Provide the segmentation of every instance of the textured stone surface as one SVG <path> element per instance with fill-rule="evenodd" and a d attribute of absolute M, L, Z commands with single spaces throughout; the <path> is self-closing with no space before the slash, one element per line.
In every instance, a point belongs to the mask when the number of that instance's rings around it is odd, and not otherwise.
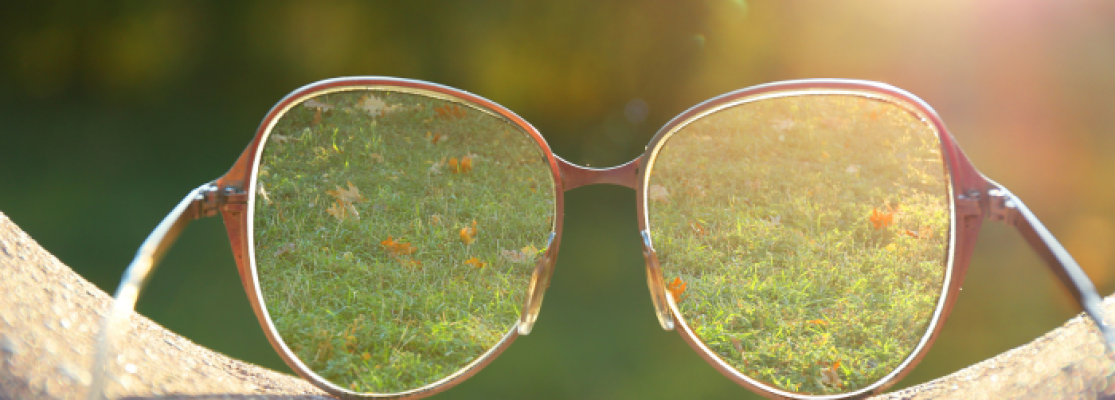
<path fill-rule="evenodd" d="M 69 269 L 0 213 L 0 273 L 4 288 L 0 292 L 0 398 L 27 399 L 84 399 L 88 391 L 96 334 L 111 301 L 110 296 Z M 111 367 L 118 377 L 111 382 L 107 391 L 110 397 L 137 397 L 242 398 L 326 398 L 325 394 L 303 380 L 239 361 L 201 347 L 137 314 L 132 319 L 125 341 L 143 345 L 130 346 L 119 353 Z"/>
<path fill-rule="evenodd" d="M 66 267 L 0 212 L 0 276 L 4 285 L 0 293 L 0 398 L 31 399 L 83 399 L 88 389 L 95 337 L 111 297 Z M 1033 342 L 934 381 L 878 397 L 886 399 L 960 398 L 971 399 L 1043 398 L 1115 399 L 1115 357 L 1106 353 L 1093 324 L 1079 316 Z M 141 316 L 133 316 L 126 341 L 138 345 L 126 347 L 110 366 L 116 377 L 109 385 L 109 397 L 212 398 L 320 399 L 327 395 L 301 379 L 235 360 L 192 343 Z M 1115 321 L 1115 295 L 1105 300 L 1105 314 Z"/>
<path fill-rule="evenodd" d="M 1107 351 L 1093 322 L 1082 315 L 1074 318 L 1062 326 L 1031 342 L 942 378 L 900 391 L 883 395 L 877 398 L 894 399 L 961 398 L 968 399 L 1115 399 L 1115 356 Z M 1104 300 L 1104 311 L 1108 321 L 1115 321 L 1115 295 Z"/>

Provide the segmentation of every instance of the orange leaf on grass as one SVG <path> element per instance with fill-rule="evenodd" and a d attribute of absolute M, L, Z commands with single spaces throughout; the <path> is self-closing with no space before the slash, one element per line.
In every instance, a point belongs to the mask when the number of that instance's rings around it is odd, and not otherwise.
<path fill-rule="evenodd" d="M 679 276 L 667 285 L 667 289 L 673 299 L 676 304 L 687 297 L 683 295 L 687 288 L 687 284 Z"/>
<path fill-rule="evenodd" d="M 893 211 L 880 212 L 877 208 L 874 208 L 869 218 L 874 230 L 880 230 L 892 224 L 893 222 L 895 212 Z"/>
<path fill-rule="evenodd" d="M 442 106 L 437 107 L 433 108 L 440 118 L 449 119 L 457 119 L 462 118 L 466 115 L 464 111 L 459 105 L 451 104 L 447 104 Z"/>
<path fill-rule="evenodd" d="M 389 236 L 388 238 L 382 241 L 381 240 L 381 245 L 385 247 L 385 248 L 389 248 L 394 246 L 398 244 L 399 242 L 395 240 L 392 236 Z"/>
<path fill-rule="evenodd" d="M 468 156 L 463 156 L 459 162 L 457 158 L 451 158 L 448 162 L 449 169 L 453 173 L 465 173 L 469 172 L 472 168 L 472 158 Z"/>
<path fill-rule="evenodd" d="M 471 227 L 465 227 L 460 229 L 459 234 L 461 239 L 466 245 L 470 245 L 475 242 L 475 239 L 478 233 L 477 226 L 477 222 L 473 219 Z"/>
<path fill-rule="evenodd" d="M 807 324 L 816 325 L 820 325 L 825 326 L 829 325 L 829 322 L 825 320 L 821 319 L 814 319 L 816 320 L 812 320 L 806 321 Z"/>
<path fill-rule="evenodd" d="M 695 235 L 699 236 L 703 236 L 707 235 L 707 232 L 703 225 L 696 221 L 690 221 L 689 224 Z"/>
<path fill-rule="evenodd" d="M 467 265 L 471 265 L 479 269 L 479 268 L 483 268 L 487 266 L 487 263 L 482 261 L 475 257 L 473 257 L 463 263 Z"/>
<path fill-rule="evenodd" d="M 409 255 L 413 253 L 417 250 L 416 246 L 408 243 L 403 243 L 395 239 L 390 235 L 387 240 L 381 241 L 381 244 L 390 255 L 395 256 Z"/>
<path fill-rule="evenodd" d="M 449 137 L 447 134 L 439 133 L 434 134 L 430 132 L 427 132 L 427 137 L 431 142 L 431 144 L 436 145 L 440 142 L 443 141 Z"/>

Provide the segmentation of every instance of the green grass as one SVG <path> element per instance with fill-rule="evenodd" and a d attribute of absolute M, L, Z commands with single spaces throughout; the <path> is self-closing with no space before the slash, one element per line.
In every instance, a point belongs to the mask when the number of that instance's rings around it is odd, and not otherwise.
<path fill-rule="evenodd" d="M 262 152 L 258 187 L 268 194 L 256 196 L 254 223 L 256 256 L 260 285 L 267 309 L 282 339 L 311 370 L 341 387 L 366 392 L 398 392 L 423 386 L 452 374 L 495 345 L 516 323 L 534 264 L 531 259 L 515 261 L 504 254 L 527 246 L 542 249 L 552 227 L 554 183 L 548 165 L 531 137 L 506 120 L 468 106 L 426 96 L 379 90 L 330 93 L 314 100 L 333 107 L 315 116 L 316 110 L 299 104 L 280 118 Z M 350 181 L 363 198 L 341 203 L 327 192 L 347 188 Z M 394 254 L 380 242 L 390 239 L 416 247 L 412 254 Z M 453 174 L 447 160 L 469 157 L 473 160 L 472 170 Z M 362 108 L 364 95 L 373 95 L 387 106 L 383 113 Z M 460 231 L 475 221 L 478 233 L 473 244 L 464 244 Z M 328 208 L 349 206 L 360 214 L 345 213 L 342 219 L 329 213 Z M 466 264 L 473 257 L 487 265 Z M 435 143 L 432 137 L 447 135 Z"/>
<path fill-rule="evenodd" d="M 721 358 L 740 372 L 784 390 L 814 394 L 847 392 L 870 385 L 898 367 L 924 335 L 943 286 L 948 236 L 948 188 L 938 140 L 930 127 L 906 110 L 887 102 L 842 95 L 815 95 L 763 100 L 726 109 L 699 120 L 675 133 L 658 155 L 651 173 L 648 206 L 652 235 L 667 282 L 679 278 L 688 285 L 677 306 L 697 335 Z M 871 220 L 872 211 L 886 212 L 896 210 L 891 224 L 877 227 Z M 653 195 L 655 184 L 665 189 L 669 196 Z"/>

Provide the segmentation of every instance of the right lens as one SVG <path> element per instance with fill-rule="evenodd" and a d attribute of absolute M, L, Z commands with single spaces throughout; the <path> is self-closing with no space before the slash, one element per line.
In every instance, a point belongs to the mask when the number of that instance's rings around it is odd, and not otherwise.
<path fill-rule="evenodd" d="M 949 185 L 936 130 L 909 107 L 879 95 L 817 92 L 775 94 L 728 103 L 667 133 L 652 154 L 645 195 L 648 223 L 675 312 L 717 359 L 753 383 L 786 392 L 813 395 L 851 393 L 887 380 L 912 360 L 912 353 L 926 342 L 944 289 L 950 233 Z"/>
<path fill-rule="evenodd" d="M 409 89 L 351 89 L 319 94 L 296 103 L 278 117 L 259 155 L 253 207 L 253 249 L 261 300 L 281 341 L 308 370 L 341 388 L 355 392 L 397 393 L 421 388 L 458 373 L 492 349 L 515 328 L 535 261 L 546 245 L 555 212 L 553 175 L 538 142 L 528 133 L 498 114 L 442 95 Z"/>

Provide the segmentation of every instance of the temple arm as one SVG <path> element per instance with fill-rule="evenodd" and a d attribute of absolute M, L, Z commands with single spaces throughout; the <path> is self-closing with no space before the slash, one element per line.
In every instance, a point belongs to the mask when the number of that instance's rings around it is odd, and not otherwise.
<path fill-rule="evenodd" d="M 92 366 L 92 381 L 88 399 L 100 399 L 105 397 L 104 391 L 108 376 L 109 360 L 113 358 L 114 341 L 124 333 L 121 327 L 128 321 L 143 286 L 158 263 L 166 252 L 191 220 L 213 214 L 207 201 L 216 190 L 216 186 L 210 183 L 194 189 L 162 220 L 142 244 L 133 260 L 127 269 L 115 294 L 111 309 L 105 318 L 97 343 L 97 353 Z"/>
<path fill-rule="evenodd" d="M 988 215 L 991 219 L 1000 220 L 1017 228 L 1022 235 L 1069 291 L 1087 315 L 1093 319 L 1101 333 L 1109 350 L 1115 348 L 1115 330 L 1104 320 L 1102 312 L 1102 301 L 1093 284 L 1081 268 L 1064 248 L 1027 207 L 1018 198 L 1002 187 L 988 191 Z"/>

